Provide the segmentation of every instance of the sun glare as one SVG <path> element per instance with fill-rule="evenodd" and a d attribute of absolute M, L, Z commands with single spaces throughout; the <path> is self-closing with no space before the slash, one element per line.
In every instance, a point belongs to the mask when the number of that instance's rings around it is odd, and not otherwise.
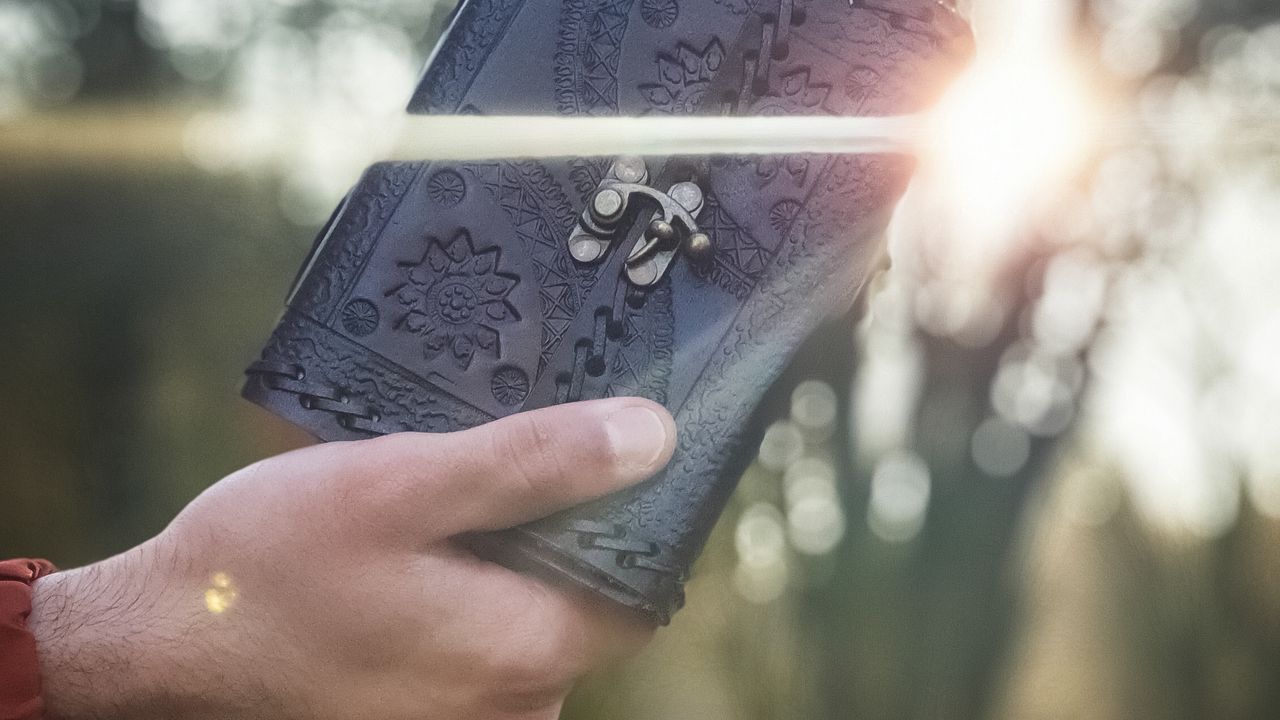
<path fill-rule="evenodd" d="M 1085 75 L 1075 65 L 1075 52 L 1067 33 L 1070 26 L 1063 3 L 998 0 L 985 4 L 973 20 L 978 39 L 978 55 L 973 64 L 952 86 L 929 119 L 921 154 L 921 184 L 926 187 L 950 236 L 966 238 L 961 254 L 974 253 L 976 263 L 986 263 L 1026 230 L 1028 222 L 1072 179 L 1089 157 L 1097 103 L 1090 95 Z"/>
<path fill-rule="evenodd" d="M 994 57 L 981 61 L 958 81 L 951 92 L 943 98 L 932 119 L 922 170 L 944 196 L 940 198 L 959 235 L 993 242 L 1014 232 L 1026 217 L 1072 177 L 1088 154 L 1091 133 L 1089 111 L 1090 103 L 1079 76 L 1062 59 L 1045 57 Z"/>

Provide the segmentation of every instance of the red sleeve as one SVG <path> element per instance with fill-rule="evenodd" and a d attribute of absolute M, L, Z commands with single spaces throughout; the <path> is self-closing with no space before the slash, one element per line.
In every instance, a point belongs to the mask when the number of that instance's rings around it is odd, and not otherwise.
<path fill-rule="evenodd" d="M 0 720 L 37 720 L 43 713 L 38 660 L 34 636 L 27 630 L 26 623 L 31 612 L 32 600 L 31 584 L 40 577 L 55 571 L 54 565 L 42 560 L 23 559 L 0 562 Z"/>

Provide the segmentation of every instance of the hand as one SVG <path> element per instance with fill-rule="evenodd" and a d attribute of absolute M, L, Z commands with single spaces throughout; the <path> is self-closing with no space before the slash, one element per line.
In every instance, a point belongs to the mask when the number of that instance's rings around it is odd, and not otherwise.
<path fill-rule="evenodd" d="M 620 489 L 648 477 L 670 460 L 676 427 L 666 410 L 642 399 L 614 399 L 563 405 L 514 416 L 448 436 L 407 433 L 363 441 L 319 445 L 265 460 L 227 477 L 192 502 L 163 533 L 131 551 L 94 565 L 38 580 L 30 626 L 37 638 L 50 718 L 266 718 L 351 719 L 554 718 L 574 680 L 599 663 L 642 646 L 652 631 L 618 609 L 479 559 L 449 540 L 462 532 L 506 528 Z"/>

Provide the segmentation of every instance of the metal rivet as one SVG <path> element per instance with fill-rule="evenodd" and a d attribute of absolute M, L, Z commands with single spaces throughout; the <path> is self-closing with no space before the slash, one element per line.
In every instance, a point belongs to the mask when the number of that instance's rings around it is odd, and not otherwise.
<path fill-rule="evenodd" d="M 648 172 L 642 158 L 635 156 L 622 156 L 617 159 L 612 168 L 614 176 L 623 182 L 630 183 L 637 183 L 642 182 Z"/>
<path fill-rule="evenodd" d="M 633 283 L 642 286 L 647 286 L 652 284 L 658 280 L 658 271 L 655 263 L 644 263 L 638 266 L 628 266 L 627 271 L 628 276 Z"/>
<path fill-rule="evenodd" d="M 571 255 L 576 261 L 583 262 L 591 262 L 597 260 L 603 253 L 603 249 L 601 243 L 593 239 L 583 237 L 571 243 L 570 248 Z"/>
<path fill-rule="evenodd" d="M 703 194 L 700 188 L 695 183 L 689 182 L 682 182 L 672 186 L 668 192 L 669 196 L 685 209 L 692 213 L 697 211 L 701 206 L 703 202 Z"/>
<path fill-rule="evenodd" d="M 596 193 L 592 201 L 592 211 L 597 221 L 606 221 L 616 219 L 623 209 L 624 205 L 624 198 L 618 191 L 611 188 L 606 188 Z"/>

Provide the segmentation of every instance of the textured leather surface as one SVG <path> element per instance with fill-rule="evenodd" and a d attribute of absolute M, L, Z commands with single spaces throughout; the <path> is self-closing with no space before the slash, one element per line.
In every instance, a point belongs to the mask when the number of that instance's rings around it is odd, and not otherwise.
<path fill-rule="evenodd" d="M 692 179 L 706 190 L 706 203 L 697 219 L 716 249 L 707 263 L 678 257 L 667 278 L 651 289 L 633 288 L 621 273 L 630 238 L 595 265 L 572 260 L 566 240 L 613 158 L 376 165 L 366 172 L 320 237 L 261 359 L 250 368 L 243 394 L 329 441 L 405 430 L 447 432 L 552 403 L 633 394 L 661 402 L 674 413 L 681 433 L 674 460 L 658 478 L 631 490 L 504 533 L 473 539 L 480 552 L 514 567 L 530 568 L 581 584 L 664 624 L 683 602 L 682 585 L 741 469 L 748 416 L 798 345 L 825 316 L 850 306 L 880 248 L 882 231 L 911 171 L 906 157 L 793 155 L 784 157 L 648 158 L 656 186 Z M 410 105 L 412 112 L 587 115 L 710 114 L 897 114 L 923 109 L 970 51 L 967 26 L 945 5 L 927 0 L 467 0 L 437 50 Z"/>

